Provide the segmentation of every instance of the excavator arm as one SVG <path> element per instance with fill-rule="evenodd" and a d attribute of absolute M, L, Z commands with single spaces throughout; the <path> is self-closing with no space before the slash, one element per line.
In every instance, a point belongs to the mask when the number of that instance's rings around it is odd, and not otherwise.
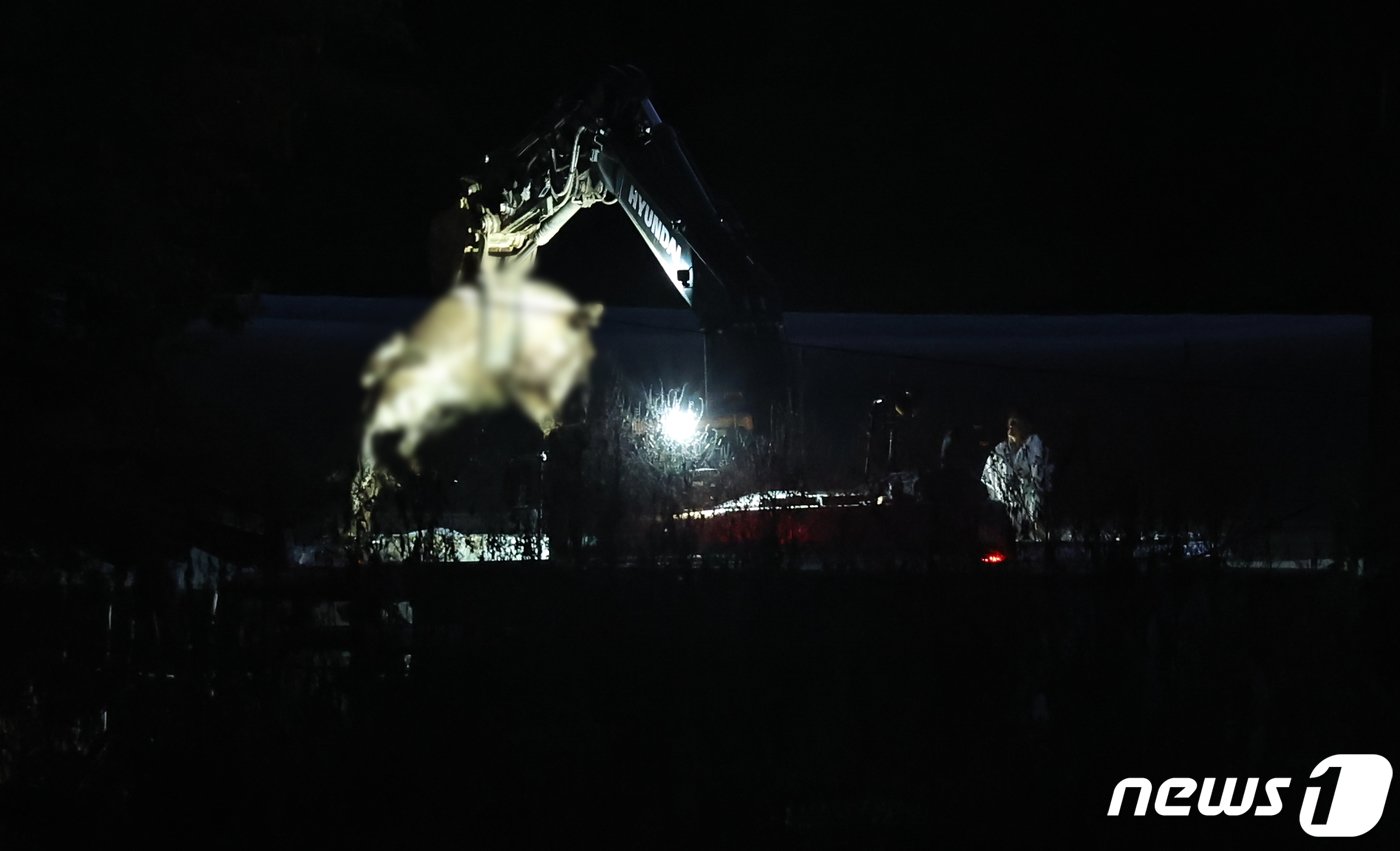
<path fill-rule="evenodd" d="M 673 127 L 663 122 L 651 102 L 646 78 L 634 68 L 610 68 L 594 85 L 560 100 L 538 125 L 514 146 L 486 157 L 480 174 L 463 179 L 457 210 L 440 220 L 437 236 L 449 259 L 437 267 L 448 285 L 469 282 L 488 268 L 532 267 L 535 255 L 580 211 L 598 204 L 620 206 L 649 246 L 668 283 L 697 315 L 706 337 L 707 404 L 712 412 L 763 425 L 781 398 L 782 368 L 781 311 L 775 282 L 755 260 L 735 227 L 722 216 Z"/>

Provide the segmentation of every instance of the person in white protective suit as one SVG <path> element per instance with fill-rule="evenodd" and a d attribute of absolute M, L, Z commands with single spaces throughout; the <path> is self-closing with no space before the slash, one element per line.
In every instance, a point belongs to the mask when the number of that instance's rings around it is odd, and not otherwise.
<path fill-rule="evenodd" d="M 1006 440 L 998 444 L 987 457 L 981 478 L 990 499 L 1005 505 L 1019 539 L 1044 540 L 1047 536 L 1044 520 L 1045 494 L 1050 490 L 1053 465 L 1049 463 L 1047 448 L 1026 417 L 1014 413 L 1008 419 Z"/>

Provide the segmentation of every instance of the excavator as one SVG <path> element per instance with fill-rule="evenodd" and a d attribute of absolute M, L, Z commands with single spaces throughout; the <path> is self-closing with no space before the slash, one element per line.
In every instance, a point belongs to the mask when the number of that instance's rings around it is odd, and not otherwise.
<path fill-rule="evenodd" d="M 586 330 L 597 325 L 602 307 L 586 305 L 560 323 L 528 326 L 520 316 L 537 307 L 567 312 L 573 304 L 566 294 L 528 279 L 538 253 L 580 212 L 594 206 L 619 206 L 652 251 L 667 285 L 696 315 L 704 335 L 706 424 L 765 434 L 780 417 L 786 397 L 781 307 L 776 283 L 754 258 L 736 223 L 727 218 L 700 177 L 676 130 L 658 116 L 645 74 L 630 66 L 610 66 L 590 85 L 559 99 L 537 125 L 515 144 L 485 156 L 477 173 L 461 178 L 458 202 L 432 221 L 430 271 L 447 293 L 411 332 L 389 339 L 371 358 L 363 378 L 369 414 L 353 499 L 359 530 L 368 531 L 373 503 L 386 483 L 397 483 L 387 464 L 390 454 L 410 460 L 423 436 L 467 416 L 515 404 L 548 436 L 571 389 L 584 381 L 593 352 Z M 517 341 L 531 334 L 548 342 L 522 354 Z M 378 448 L 389 433 L 399 442 L 396 454 Z M 516 348 L 501 353 L 501 339 Z"/>
<path fill-rule="evenodd" d="M 613 66 L 580 92 L 561 98 L 535 128 L 513 146 L 486 156 L 479 174 L 463 178 L 457 207 L 434 222 L 435 273 L 445 284 L 470 281 L 491 270 L 532 268 L 538 250 L 549 243 L 576 214 L 595 205 L 620 206 L 653 253 L 667 282 L 697 316 L 706 338 L 706 372 L 711 413 L 729 417 L 741 427 L 763 429 L 781 392 L 783 354 L 779 287 L 755 259 L 736 225 L 722 214 L 673 126 L 663 122 L 650 99 L 648 78 L 637 68 Z"/>

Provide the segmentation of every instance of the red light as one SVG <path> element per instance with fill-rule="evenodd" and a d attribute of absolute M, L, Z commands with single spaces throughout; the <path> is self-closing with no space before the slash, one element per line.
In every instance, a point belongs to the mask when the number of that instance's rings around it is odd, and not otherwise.
<path fill-rule="evenodd" d="M 984 563 L 995 564 L 1005 561 L 1006 557 L 1002 552 L 993 550 L 982 556 L 981 561 Z"/>

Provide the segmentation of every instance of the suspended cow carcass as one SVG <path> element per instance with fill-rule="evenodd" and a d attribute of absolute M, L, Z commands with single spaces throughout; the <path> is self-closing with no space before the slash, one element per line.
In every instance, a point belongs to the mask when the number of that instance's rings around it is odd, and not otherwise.
<path fill-rule="evenodd" d="M 475 283 L 456 286 L 434 304 L 410 330 L 395 334 L 371 355 L 362 377 L 367 415 L 361 446 L 360 464 L 353 491 L 355 532 L 369 532 L 376 498 L 396 483 L 391 469 L 419 470 L 422 444 L 469 418 L 516 407 L 546 435 L 552 430 L 569 395 L 586 379 L 595 351 L 590 334 L 602 318 L 601 304 L 581 304 L 557 285 L 504 273 L 483 275 Z"/>

